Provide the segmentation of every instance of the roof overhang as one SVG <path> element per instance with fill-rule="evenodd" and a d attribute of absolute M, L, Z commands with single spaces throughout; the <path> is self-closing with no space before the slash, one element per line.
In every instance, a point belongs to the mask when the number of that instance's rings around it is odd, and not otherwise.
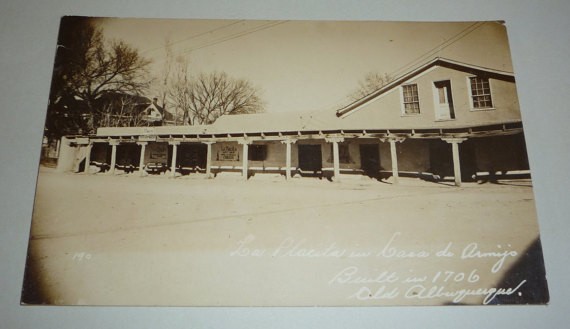
<path fill-rule="evenodd" d="M 323 130 L 281 131 L 262 131 L 255 133 L 201 133 L 197 132 L 191 133 L 185 133 L 181 131 L 155 131 L 155 134 L 111 134 L 107 135 L 101 134 L 89 136 L 69 136 L 70 142 L 75 144 L 102 143 L 116 142 L 121 143 L 152 142 L 174 142 L 193 143 L 216 142 L 236 142 L 246 140 L 252 142 L 276 142 L 290 140 L 320 140 L 337 137 L 348 139 L 382 139 L 394 137 L 417 139 L 464 138 L 475 138 L 518 134 L 523 132 L 522 121 L 513 121 L 502 123 L 492 123 L 481 125 L 442 128 L 430 127 L 395 129 L 388 128 L 376 129 Z"/>

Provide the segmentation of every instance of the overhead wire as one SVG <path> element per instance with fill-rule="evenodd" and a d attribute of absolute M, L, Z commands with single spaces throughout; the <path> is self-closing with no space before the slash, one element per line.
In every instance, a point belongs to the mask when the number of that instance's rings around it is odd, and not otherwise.
<path fill-rule="evenodd" d="M 488 22 L 475 22 L 451 37 L 436 46 L 425 52 L 411 61 L 400 67 L 396 70 L 388 74 L 388 76 L 394 78 L 398 74 L 412 67 L 418 63 L 424 61 L 435 53 L 436 53 L 452 45 L 465 37 L 481 27 Z M 345 101 L 347 97 L 343 97 L 342 99 L 339 98 L 335 103 L 339 104 Z"/>
<path fill-rule="evenodd" d="M 228 24 L 226 24 L 222 26 L 203 32 L 195 34 L 177 41 L 173 42 L 169 42 L 165 45 L 152 48 L 141 51 L 141 54 L 147 53 L 156 50 L 165 48 L 169 46 L 175 45 L 183 42 L 197 38 L 226 28 L 237 24 L 246 21 L 244 20 L 239 20 Z"/>
<path fill-rule="evenodd" d="M 205 48 L 225 42 L 251 34 L 257 32 L 289 22 L 290 21 L 279 21 L 277 22 L 272 22 L 266 23 L 260 26 L 244 31 L 233 34 L 211 42 L 212 43 L 207 43 L 196 47 L 187 49 L 180 53 L 188 53 L 197 50 Z"/>
<path fill-rule="evenodd" d="M 242 37 L 257 32 L 271 28 L 285 23 L 290 22 L 287 20 L 285 21 L 270 22 L 236 33 L 235 33 L 218 38 L 200 45 L 195 46 L 178 52 L 177 53 L 178 56 L 198 50 L 209 47 L 228 41 Z M 156 62 L 161 63 L 166 61 L 168 59 L 164 58 Z M 226 26 L 225 27 L 236 24 L 242 21 L 240 21 L 233 23 Z M 205 32 L 200 35 L 206 34 L 210 32 Z M 224 28 L 223 26 L 216 30 Z"/>
<path fill-rule="evenodd" d="M 449 47 L 473 32 L 483 26 L 487 22 L 477 22 L 472 24 L 455 35 L 441 43 L 389 74 L 392 77 L 415 65 L 423 60 L 444 49 Z M 288 20 L 285 21 L 269 22 L 256 27 L 222 37 L 203 44 L 192 47 L 179 52 L 179 54 L 183 54 L 206 48 L 239 38 L 289 22 Z M 218 31 L 237 24 L 245 20 L 240 20 L 211 30 L 193 35 L 187 38 L 168 44 L 170 45 L 177 44 L 189 40 L 197 38 L 204 35 Z M 148 52 L 166 47 L 158 47 L 144 51 L 144 52 Z"/>
<path fill-rule="evenodd" d="M 487 22 L 477 22 L 472 24 L 455 35 L 429 50 L 413 60 L 402 66 L 396 70 L 388 75 L 392 77 L 412 67 L 418 63 L 424 61 L 425 59 L 457 42 L 473 32 L 483 26 Z"/>

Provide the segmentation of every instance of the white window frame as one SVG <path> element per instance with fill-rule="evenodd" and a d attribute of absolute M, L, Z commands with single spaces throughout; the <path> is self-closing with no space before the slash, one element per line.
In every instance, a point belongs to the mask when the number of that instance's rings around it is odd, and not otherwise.
<path fill-rule="evenodd" d="M 495 110 L 495 104 L 494 100 L 495 98 L 493 92 L 492 79 L 488 78 L 487 77 L 489 84 L 489 94 L 491 98 L 492 107 L 476 108 L 474 105 L 472 89 L 471 84 L 471 78 L 483 78 L 480 76 L 474 75 L 470 75 L 466 77 L 466 81 L 468 93 L 469 102 L 470 106 L 470 111 L 486 111 Z"/>
<path fill-rule="evenodd" d="M 400 86 L 400 100 L 401 112 L 401 116 L 416 116 L 421 115 L 422 111 L 421 106 L 421 100 L 419 94 L 419 87 L 417 83 L 408 83 Z M 404 87 L 407 86 L 411 86 L 415 84 L 418 96 L 418 102 L 417 100 L 418 106 L 418 113 L 406 113 L 406 109 L 404 101 Z"/>

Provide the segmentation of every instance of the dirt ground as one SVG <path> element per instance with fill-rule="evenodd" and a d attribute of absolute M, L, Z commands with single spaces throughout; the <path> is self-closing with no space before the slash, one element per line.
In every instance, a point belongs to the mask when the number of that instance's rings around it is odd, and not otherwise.
<path fill-rule="evenodd" d="M 245 181 L 235 174 L 223 174 L 211 180 L 199 174 L 175 178 L 153 176 L 58 173 L 43 167 L 39 174 L 32 226 L 23 302 L 68 305 L 155 305 L 244 306 L 248 305 L 289 306 L 496 304 L 500 301 L 525 302 L 528 294 L 545 293 L 541 283 L 542 255 L 534 256 L 532 266 L 515 275 L 539 237 L 531 180 L 520 180 L 498 184 L 466 183 L 460 188 L 412 179 L 401 179 L 398 186 L 361 177 L 345 177 L 339 184 L 313 178 L 295 178 L 289 181 L 274 175 L 257 175 Z"/>

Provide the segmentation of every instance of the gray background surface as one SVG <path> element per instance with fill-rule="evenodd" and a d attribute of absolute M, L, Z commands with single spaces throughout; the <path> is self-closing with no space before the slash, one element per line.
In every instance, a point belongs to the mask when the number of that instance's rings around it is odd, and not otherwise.
<path fill-rule="evenodd" d="M 570 1 L 492 1 L 488 0 L 424 1 L 246 1 L 112 1 L 108 0 L 4 1 L 0 3 L 0 253 L 0 328 L 301 328 L 305 327 L 348 328 L 478 328 L 490 326 L 496 328 L 567 328 L 569 298 L 568 269 L 570 214 L 569 190 L 570 136 L 566 123 L 570 121 L 570 111 L 567 99 L 570 82 L 570 18 Z M 549 306 L 331 308 L 194 308 L 24 307 L 19 305 L 20 294 L 44 120 L 56 43 L 59 19 L 63 15 L 113 16 L 126 17 L 285 19 L 396 20 L 505 20 L 507 24 L 531 164 L 551 297 Z"/>

